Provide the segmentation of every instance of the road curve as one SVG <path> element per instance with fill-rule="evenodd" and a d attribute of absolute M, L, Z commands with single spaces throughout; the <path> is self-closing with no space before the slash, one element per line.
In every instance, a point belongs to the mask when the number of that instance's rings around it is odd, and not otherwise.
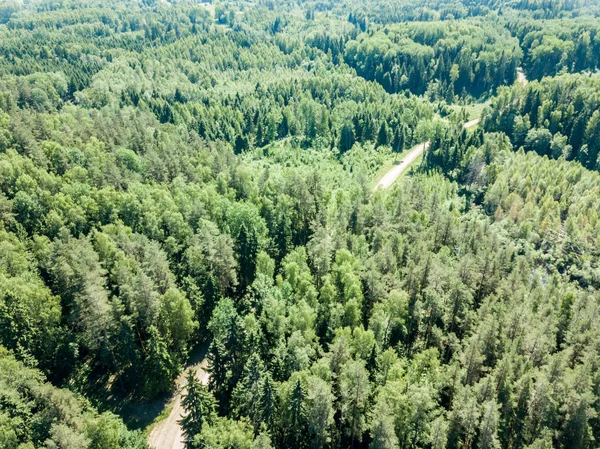
<path fill-rule="evenodd" d="M 181 404 L 181 399 L 185 392 L 185 377 L 187 370 L 184 370 L 179 376 L 176 382 L 177 387 L 176 392 L 169 405 L 172 409 L 168 417 L 156 424 L 153 428 L 148 437 L 148 443 L 151 448 L 156 449 L 185 449 L 183 438 L 183 434 L 178 422 L 185 413 Z M 209 373 L 206 371 L 207 363 L 206 359 L 190 368 L 196 371 L 196 376 L 205 386 L 209 380 Z"/>
<path fill-rule="evenodd" d="M 401 162 L 390 169 L 383 177 L 375 187 L 374 190 L 380 189 L 388 189 L 398 178 L 429 146 L 430 142 L 427 141 L 416 146 L 409 151 Z M 466 123 L 462 126 L 466 129 L 476 126 L 480 123 L 479 117 Z"/>

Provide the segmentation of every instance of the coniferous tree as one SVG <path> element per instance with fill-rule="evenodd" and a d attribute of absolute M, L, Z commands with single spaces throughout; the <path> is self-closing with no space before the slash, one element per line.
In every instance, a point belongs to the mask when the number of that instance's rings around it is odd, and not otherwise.
<path fill-rule="evenodd" d="M 146 384 L 144 388 L 148 397 L 153 397 L 160 393 L 168 392 L 172 388 L 173 380 L 177 373 L 177 365 L 173 362 L 166 345 L 155 326 L 151 326 L 149 330 L 150 335 L 147 344 L 143 373 Z"/>
<path fill-rule="evenodd" d="M 177 372 L 192 348 L 209 346 L 210 390 L 218 401 L 220 418 L 190 412 L 188 424 L 198 447 L 251 449 L 395 447 L 444 449 L 573 447 L 589 449 L 599 440 L 597 331 L 600 243 L 600 148 L 598 7 L 594 1 L 418 0 L 401 2 L 344 0 L 297 8 L 285 2 L 265 1 L 248 8 L 235 2 L 210 6 L 195 2 L 119 1 L 86 0 L 84 9 L 74 2 L 0 2 L 0 448 L 143 449 L 144 439 L 111 414 L 101 413 L 69 393 L 68 388 L 102 408 L 170 392 Z M 388 189 L 371 190 L 381 169 L 404 149 L 430 140 L 422 163 Z M 205 393 L 190 382 L 190 410 Z M 475 112 L 482 117 L 478 127 L 464 128 Z"/>
<path fill-rule="evenodd" d="M 289 411 L 288 409 L 290 426 L 289 431 L 289 441 L 290 447 L 298 449 L 306 447 L 306 403 L 305 405 L 306 392 L 299 379 L 297 380 L 290 394 Z"/>
<path fill-rule="evenodd" d="M 341 153 L 345 153 L 351 149 L 355 142 L 354 130 L 351 124 L 345 124 L 342 128 L 340 136 L 339 147 Z"/>
<path fill-rule="evenodd" d="M 189 369 L 186 376 L 186 391 L 181 400 L 182 406 L 186 413 L 179 422 L 184 433 L 186 447 L 191 448 L 195 447 L 194 442 L 195 437 L 200 434 L 205 423 L 209 425 L 212 423 L 215 413 L 215 402 L 212 396 L 205 386 L 199 381 L 193 369 Z"/>
<path fill-rule="evenodd" d="M 395 129 L 393 138 L 392 143 L 392 148 L 394 152 L 398 153 L 403 151 L 404 149 L 405 142 L 404 141 L 404 132 L 402 128 L 400 127 L 396 127 Z"/>
<path fill-rule="evenodd" d="M 260 403 L 261 397 L 262 376 L 264 371 L 264 366 L 258 355 L 254 352 L 250 357 L 244 370 L 244 375 L 238 384 L 232 395 L 232 400 L 235 404 L 238 415 L 250 418 L 250 422 L 254 425 L 255 429 L 260 429 L 261 417 L 260 408 L 256 405 Z"/>
<path fill-rule="evenodd" d="M 272 435 L 276 435 L 276 427 L 278 415 L 278 405 L 275 387 L 270 375 L 267 373 L 264 377 L 261 387 L 259 403 L 253 404 L 259 408 L 261 421 L 265 424 Z"/>
<path fill-rule="evenodd" d="M 240 275 L 240 287 L 243 289 L 251 285 L 254 279 L 256 268 L 257 244 L 255 234 L 248 230 L 245 223 L 242 223 L 239 233 L 236 240 L 236 247 L 238 255 Z"/>
<path fill-rule="evenodd" d="M 389 142 L 388 129 L 386 124 L 385 121 L 381 123 L 377 136 L 377 143 L 376 141 L 377 146 L 387 146 Z"/>

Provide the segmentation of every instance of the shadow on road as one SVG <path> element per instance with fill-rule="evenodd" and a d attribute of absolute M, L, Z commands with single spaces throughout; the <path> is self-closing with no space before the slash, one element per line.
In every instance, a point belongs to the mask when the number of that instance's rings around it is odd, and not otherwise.
<path fill-rule="evenodd" d="M 168 393 L 151 400 L 141 400 L 126 396 L 118 392 L 113 392 L 104 399 L 105 403 L 105 409 L 113 412 L 120 416 L 129 429 L 133 430 L 144 429 L 151 425 L 170 403 L 176 391 L 172 393 Z M 208 351 L 208 344 L 200 344 L 191 351 L 183 372 L 189 367 L 199 365 L 205 358 Z M 179 389 L 176 384 L 175 389 Z"/>

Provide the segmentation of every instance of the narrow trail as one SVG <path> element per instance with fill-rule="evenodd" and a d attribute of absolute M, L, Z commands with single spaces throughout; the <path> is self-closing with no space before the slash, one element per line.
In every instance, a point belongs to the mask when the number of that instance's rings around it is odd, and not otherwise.
<path fill-rule="evenodd" d="M 524 86 L 525 86 L 528 84 L 528 80 L 522 68 L 520 67 L 518 68 L 517 69 L 517 79 L 520 84 Z"/>
<path fill-rule="evenodd" d="M 174 395 L 166 407 L 173 407 L 168 417 L 156 424 L 152 429 L 148 437 L 148 443 L 152 449 L 184 449 L 183 434 L 180 426 L 178 422 L 185 413 L 182 407 L 181 402 L 182 397 L 185 393 L 185 384 L 186 368 L 178 377 L 176 381 L 176 390 Z M 208 362 L 204 359 L 188 367 L 188 369 L 194 369 L 196 376 L 205 386 L 208 383 L 210 375 L 206 370 Z"/>
<path fill-rule="evenodd" d="M 409 151 L 401 162 L 393 167 L 388 171 L 374 188 L 374 190 L 389 188 L 408 167 L 429 147 L 430 143 L 431 142 L 427 141 L 416 146 Z M 480 123 L 480 119 L 474 119 L 464 124 L 463 128 L 468 129 L 477 125 Z"/>

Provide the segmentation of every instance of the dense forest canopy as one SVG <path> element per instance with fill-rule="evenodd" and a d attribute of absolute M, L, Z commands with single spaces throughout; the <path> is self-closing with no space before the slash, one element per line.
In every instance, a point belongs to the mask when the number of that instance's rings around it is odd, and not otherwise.
<path fill-rule="evenodd" d="M 15 449 L 164 449 L 148 435 L 166 422 L 181 430 L 187 448 L 260 449 L 357 448 L 490 449 L 593 448 L 600 437 L 600 293 L 600 59 L 599 6 L 594 0 L 372 0 L 318 1 L 14 0 L 0 3 L 0 448 Z M 425 153 L 388 189 L 376 188 L 383 174 L 407 163 L 419 148 Z M 203 383 L 194 370 L 207 368 Z"/>
<path fill-rule="evenodd" d="M 499 86 L 513 83 L 521 60 L 521 52 L 518 41 L 504 28 L 496 29 L 493 23 L 473 25 L 468 21 L 457 22 L 438 22 L 411 23 L 386 27 L 379 31 L 362 34 L 346 45 L 345 59 L 348 64 L 356 69 L 357 73 L 367 79 L 376 80 L 388 91 L 397 92 L 406 89 L 417 94 L 423 94 L 427 89 L 452 101 L 455 93 L 464 94 L 468 93 L 477 97 Z M 431 86 L 432 81 L 439 85 Z"/>

